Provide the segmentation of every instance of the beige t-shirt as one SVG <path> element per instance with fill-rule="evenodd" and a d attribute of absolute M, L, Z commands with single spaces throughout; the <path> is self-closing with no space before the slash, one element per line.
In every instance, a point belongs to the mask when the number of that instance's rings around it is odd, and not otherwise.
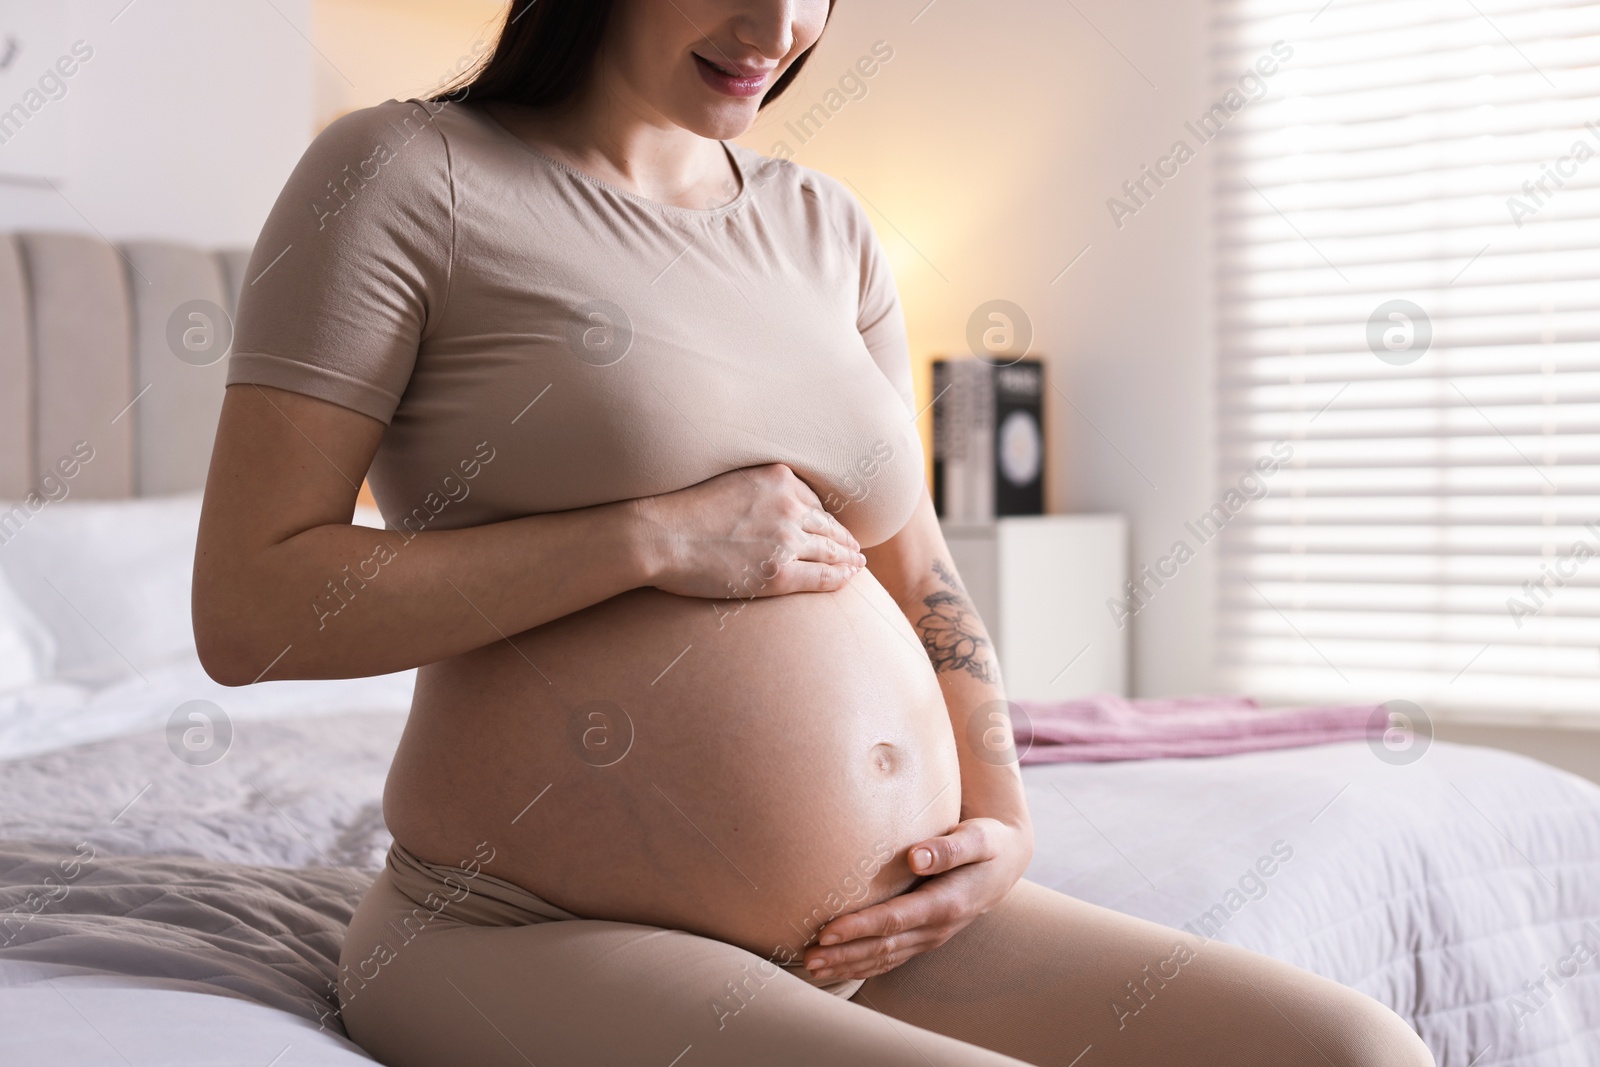
<path fill-rule="evenodd" d="M 380 508 L 393 529 L 456 528 L 672 491 L 744 465 L 788 463 L 865 545 L 879 543 L 904 526 L 922 489 L 923 462 L 915 426 L 903 319 L 889 265 L 863 212 L 837 181 L 725 142 L 743 182 L 732 202 L 706 210 L 649 201 L 583 174 L 531 148 L 480 109 L 469 105 L 393 101 L 346 115 L 316 137 L 285 186 L 255 246 L 240 304 L 228 382 L 263 384 L 325 399 L 388 424 L 369 476 Z"/>

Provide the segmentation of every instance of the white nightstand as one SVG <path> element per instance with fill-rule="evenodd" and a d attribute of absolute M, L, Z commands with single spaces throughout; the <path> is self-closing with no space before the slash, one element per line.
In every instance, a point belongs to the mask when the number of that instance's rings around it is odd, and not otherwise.
<path fill-rule="evenodd" d="M 996 645 L 1008 698 L 1035 701 L 1074 698 L 1096 693 L 1127 694 L 1127 632 L 1117 627 L 1105 601 L 1122 597 L 1127 574 L 1127 519 L 1118 515 L 1049 515 L 1006 517 L 982 524 L 943 523 L 943 531 L 961 576 Z"/>

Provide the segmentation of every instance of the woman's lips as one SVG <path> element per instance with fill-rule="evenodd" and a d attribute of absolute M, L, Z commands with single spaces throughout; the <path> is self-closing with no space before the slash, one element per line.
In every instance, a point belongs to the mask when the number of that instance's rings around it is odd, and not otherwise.
<path fill-rule="evenodd" d="M 727 73 L 718 65 L 693 52 L 697 67 L 703 80 L 715 90 L 725 95 L 741 98 L 748 98 L 759 94 L 765 85 L 769 71 L 747 76 L 738 76 Z"/>

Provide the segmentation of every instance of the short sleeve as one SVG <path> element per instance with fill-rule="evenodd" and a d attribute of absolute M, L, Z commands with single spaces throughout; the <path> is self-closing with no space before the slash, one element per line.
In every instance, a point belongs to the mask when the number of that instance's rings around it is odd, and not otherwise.
<path fill-rule="evenodd" d="M 915 412 L 915 407 L 908 340 L 896 284 L 885 253 L 873 228 L 862 210 L 851 198 L 855 216 L 856 243 L 859 249 L 860 271 L 860 292 L 857 327 L 869 351 L 880 370 L 900 394 L 909 411 Z"/>
<path fill-rule="evenodd" d="M 448 294 L 454 237 L 453 195 L 447 147 L 437 123 L 445 104 L 392 101 L 346 115 L 325 129 L 308 148 L 273 207 L 249 260 L 238 306 L 227 384 L 267 385 L 323 399 L 389 423 L 408 384 L 422 340 L 441 312 Z"/>

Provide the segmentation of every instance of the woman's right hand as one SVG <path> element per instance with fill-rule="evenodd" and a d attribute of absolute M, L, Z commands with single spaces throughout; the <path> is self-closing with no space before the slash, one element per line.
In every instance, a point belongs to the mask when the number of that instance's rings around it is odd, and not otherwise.
<path fill-rule="evenodd" d="M 842 588 L 866 563 L 859 544 L 843 525 L 825 511 L 814 491 L 785 464 L 776 463 L 731 471 L 678 491 L 634 500 L 643 533 L 645 552 L 654 587 L 682 596 L 743 599 L 808 591 L 830 591 Z"/>

